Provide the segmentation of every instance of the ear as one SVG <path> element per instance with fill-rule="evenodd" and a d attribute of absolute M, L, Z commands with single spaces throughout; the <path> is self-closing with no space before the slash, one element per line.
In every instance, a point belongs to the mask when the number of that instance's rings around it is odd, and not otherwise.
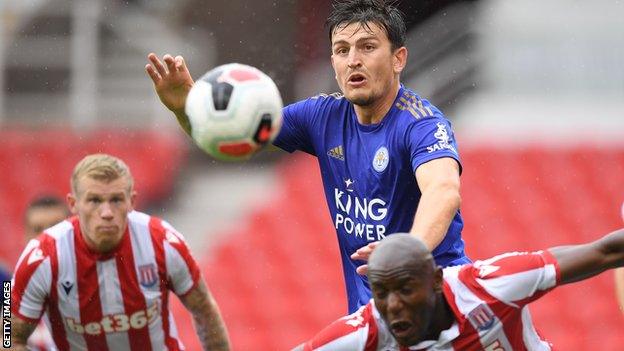
<path fill-rule="evenodd" d="M 136 202 L 137 192 L 133 190 L 130 195 L 130 211 L 134 210 L 136 206 Z"/>
<path fill-rule="evenodd" d="M 433 273 L 433 286 L 434 290 L 437 294 L 442 292 L 443 282 L 443 272 L 441 268 L 440 267 L 436 267 Z"/>
<path fill-rule="evenodd" d="M 394 73 L 399 74 L 400 74 L 405 67 L 407 62 L 408 52 L 407 48 L 405 47 L 401 47 L 397 49 L 396 49 L 394 53 L 393 54 L 393 67 Z"/>
<path fill-rule="evenodd" d="M 76 205 L 77 201 L 76 197 L 71 193 L 68 193 L 66 196 L 66 200 L 69 208 L 72 214 L 77 214 L 78 212 Z"/>

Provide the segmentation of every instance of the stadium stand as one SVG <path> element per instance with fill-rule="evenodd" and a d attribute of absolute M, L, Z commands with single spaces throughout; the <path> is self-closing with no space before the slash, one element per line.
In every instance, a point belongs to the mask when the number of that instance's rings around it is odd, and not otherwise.
<path fill-rule="evenodd" d="M 245 223 L 242 229 L 223 235 L 229 239 L 211 249 L 203 263 L 204 274 L 221 308 L 236 350 L 282 350 L 289 349 L 312 335 L 328 322 L 345 313 L 346 307 L 335 235 L 328 216 L 315 160 L 306 156 L 296 156 L 278 166 L 282 191 L 266 201 L 265 207 L 240 220 Z M 462 178 L 463 212 L 466 223 L 464 234 L 469 255 L 474 259 L 485 258 L 507 251 L 536 250 L 551 246 L 588 241 L 621 225 L 618 212 L 624 193 L 624 148 L 531 146 L 500 150 L 487 147 L 463 147 L 463 158 L 465 170 Z M 624 342 L 623 321 L 613 294 L 612 275 L 604 274 L 586 282 L 558 289 L 533 305 L 531 309 L 539 331 L 560 350 L 619 350 Z M 199 347 L 187 318 L 181 321 L 178 316 L 180 333 L 190 350 Z M 173 310 L 180 311 L 179 305 Z"/>
<path fill-rule="evenodd" d="M 152 204 L 162 199 L 172 191 L 176 174 L 185 161 L 186 147 L 179 134 L 167 134 L 151 130 L 134 131 L 126 130 L 104 130 L 100 129 L 89 132 L 76 133 L 65 130 L 4 129 L 0 131 L 0 172 L 4 180 L 0 183 L 0 210 L 4 245 L 0 245 L 0 259 L 12 266 L 23 248 L 23 213 L 28 202 L 37 195 L 52 193 L 63 197 L 69 190 L 69 179 L 74 166 L 81 158 L 90 153 L 101 152 L 110 153 L 123 159 L 129 165 L 136 179 L 140 179 L 136 185 L 138 205 Z"/>

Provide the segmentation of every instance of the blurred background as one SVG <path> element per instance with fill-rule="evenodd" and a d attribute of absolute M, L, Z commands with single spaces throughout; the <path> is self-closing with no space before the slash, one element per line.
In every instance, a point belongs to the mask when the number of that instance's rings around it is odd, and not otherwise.
<path fill-rule="evenodd" d="M 247 163 L 216 163 L 193 146 L 158 99 L 144 70 L 147 52 L 183 54 L 195 78 L 221 63 L 237 62 L 258 66 L 277 82 L 286 104 L 317 93 L 337 91 L 330 63 L 328 35 L 323 23 L 331 8 L 330 0 L 228 1 L 0 0 L 0 233 L 0 261 L 11 267 L 24 246 L 23 219 L 26 203 L 40 194 L 64 195 L 69 189 L 69 178 L 74 164 L 89 152 L 108 152 L 126 160 L 134 174 L 139 194 L 139 210 L 166 218 L 186 236 L 226 320 L 235 350 L 286 350 L 298 344 L 347 311 L 336 238 L 324 199 L 315 159 L 303 154 L 265 151 Z M 403 83 L 438 106 L 454 124 L 463 162 L 462 191 L 467 252 L 475 260 L 507 251 L 531 250 L 592 240 L 622 225 L 619 213 L 624 194 L 624 64 L 624 3 L 615 0 L 433 1 L 397 1 L 408 22 L 409 63 L 402 77 Z M 554 291 L 531 307 L 538 329 L 561 350 L 621 350 L 624 343 L 624 318 L 614 296 L 613 274 L 609 272 L 586 282 Z M 189 350 L 200 349 L 188 315 L 175 303 L 179 331 Z"/>

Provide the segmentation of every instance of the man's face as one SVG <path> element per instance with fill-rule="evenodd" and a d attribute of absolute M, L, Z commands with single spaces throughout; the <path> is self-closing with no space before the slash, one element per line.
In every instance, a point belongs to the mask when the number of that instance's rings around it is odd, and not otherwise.
<path fill-rule="evenodd" d="M 26 239 L 28 241 L 35 238 L 38 235 L 44 230 L 64 220 L 67 216 L 67 209 L 61 205 L 55 205 L 49 206 L 34 207 L 28 210 L 25 223 Z"/>
<path fill-rule="evenodd" d="M 345 97 L 355 105 L 364 106 L 369 106 L 378 101 L 386 95 L 393 92 L 392 85 L 398 83 L 398 76 L 404 65 L 403 61 L 406 57 L 406 49 L 402 48 L 392 51 L 390 42 L 384 29 L 375 23 L 368 22 L 368 27 L 358 23 L 354 23 L 344 26 L 337 26 L 332 36 L 332 65 L 335 71 L 337 82 Z M 404 58 L 401 53 L 405 54 Z"/>
<path fill-rule="evenodd" d="M 135 195 L 128 190 L 128 181 L 124 176 L 110 182 L 93 179 L 85 176 L 80 179 L 76 185 L 77 194 L 69 194 L 68 199 L 72 212 L 78 215 L 81 229 L 88 246 L 95 251 L 104 253 L 113 250 L 119 243 L 127 226 L 127 214 L 132 211 Z"/>
<path fill-rule="evenodd" d="M 430 327 L 436 302 L 436 284 L 431 274 L 416 274 L 412 271 L 405 269 L 394 269 L 369 273 L 375 304 L 390 329 L 391 333 L 402 346 L 414 345 L 424 340 Z"/>

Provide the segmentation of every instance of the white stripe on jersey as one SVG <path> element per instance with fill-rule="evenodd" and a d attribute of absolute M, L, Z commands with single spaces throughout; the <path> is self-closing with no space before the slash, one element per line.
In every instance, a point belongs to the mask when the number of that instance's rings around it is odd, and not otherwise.
<path fill-rule="evenodd" d="M 71 318 L 81 324 L 78 293 L 78 279 L 76 269 L 76 263 L 75 246 L 73 226 L 69 221 L 65 221 L 45 231 L 55 239 L 58 264 L 58 282 L 56 287 L 58 299 L 57 307 L 63 320 L 63 323 L 67 323 L 67 318 Z M 70 346 L 71 350 L 86 350 L 87 346 L 84 337 L 65 328 L 66 338 Z M 63 286 L 63 284 L 71 288 L 68 294 Z M 52 326 L 48 325 L 48 329 L 52 330 Z"/>
<path fill-rule="evenodd" d="M 98 277 L 106 277 L 106 279 L 99 279 L 99 293 L 102 311 L 102 316 L 121 314 L 125 313 L 124 305 L 116 302 L 123 301 L 123 298 L 118 275 L 116 260 L 110 259 L 105 261 L 97 261 L 96 266 Z M 106 339 L 109 350 L 130 350 L 129 338 L 127 333 L 106 333 Z"/>
<path fill-rule="evenodd" d="M 134 211 L 129 214 L 131 226 L 131 245 L 134 258 L 137 280 L 140 281 L 141 274 L 139 270 L 140 266 L 151 264 L 158 268 L 156 258 L 149 228 L 150 215 Z M 163 325 L 160 317 L 153 324 L 149 326 L 149 331 L 152 348 L 152 350 L 166 349 Z M 162 311 L 162 300 L 160 297 L 160 279 L 151 287 L 147 288 L 139 284 L 142 292 L 145 298 L 147 309 L 156 302 L 160 307 Z M 177 334 L 172 336 L 177 338 Z"/>
<path fill-rule="evenodd" d="M 468 318 L 468 314 L 480 306 L 487 306 L 487 303 L 478 297 L 467 287 L 460 280 L 458 276 L 459 271 L 465 266 L 458 266 L 449 268 L 444 270 L 444 277 L 452 291 L 455 297 L 455 303 L 460 312 L 472 323 L 473 321 Z M 504 350 L 513 350 L 509 341 L 503 330 L 503 325 L 497 316 L 491 311 L 494 321 L 494 325 L 488 329 L 480 330 L 478 325 L 473 325 L 478 334 L 482 346 L 486 347 L 490 344 L 498 340 Z"/>
<path fill-rule="evenodd" d="M 551 344 L 541 339 L 537 333 L 534 327 L 528 306 L 526 306 L 522 309 L 521 320 L 522 318 L 523 330 L 522 332 L 523 336 L 523 341 L 528 350 L 537 351 L 542 350 L 547 351 L 551 350 Z"/>
<path fill-rule="evenodd" d="M 31 301 L 41 301 L 42 297 L 44 299 L 50 289 L 51 283 L 51 274 L 50 259 L 46 258 L 37 268 L 33 274 L 32 277 L 28 283 L 23 295 L 21 304 L 18 312 L 24 316 L 33 319 L 37 319 L 43 314 L 42 305 L 31 303 Z"/>
<path fill-rule="evenodd" d="M 178 251 L 174 248 L 167 241 L 164 243 L 165 259 L 169 278 L 172 284 L 174 293 L 177 295 L 184 295 L 193 285 L 190 272 L 184 260 Z"/>

